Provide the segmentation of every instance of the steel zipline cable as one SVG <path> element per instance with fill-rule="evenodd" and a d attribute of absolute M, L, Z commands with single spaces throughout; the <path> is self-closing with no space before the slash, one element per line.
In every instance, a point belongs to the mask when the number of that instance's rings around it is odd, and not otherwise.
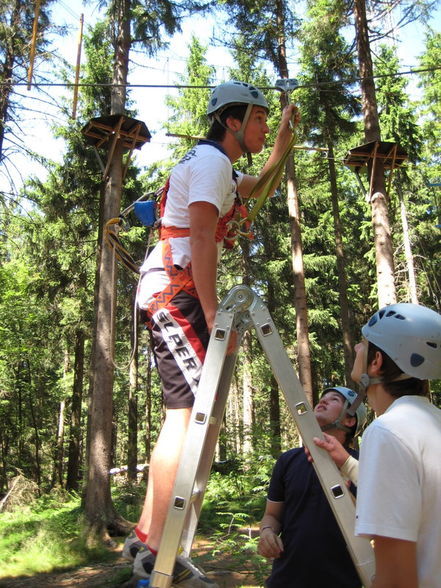
<path fill-rule="evenodd" d="M 120 87 L 129 88 L 168 89 L 213 89 L 217 85 L 197 85 L 175 84 L 116 84 L 111 82 L 107 83 L 85 83 L 81 82 L 77 83 L 71 82 L 31 82 L 31 87 L 96 87 L 111 87 L 116 88 Z M 441 70 L 441 65 L 428 68 L 421 68 L 387 74 L 380 74 L 372 76 L 351 78 L 338 80 L 318 82 L 298 85 L 296 89 L 305 88 L 317 88 L 329 86 L 337 86 L 359 82 L 371 79 L 371 80 L 392 77 L 397 77 Z M 0 87 L 5 86 L 13 87 L 28 86 L 28 82 L 12 82 L 9 80 L 0 82 Z M 280 88 L 276 86 L 258 86 L 262 90 L 275 90 L 280 91 Z"/>

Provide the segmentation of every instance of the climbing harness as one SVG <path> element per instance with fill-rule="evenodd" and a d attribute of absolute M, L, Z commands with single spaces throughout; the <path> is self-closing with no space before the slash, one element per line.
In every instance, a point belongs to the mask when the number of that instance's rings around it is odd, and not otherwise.
<path fill-rule="evenodd" d="M 152 315 L 158 310 L 166 306 L 177 293 L 184 290 L 197 298 L 197 292 L 192 277 L 190 264 L 184 268 L 176 267 L 173 263 L 169 238 L 188 237 L 191 229 L 184 227 L 162 226 L 161 221 L 164 215 L 169 187 L 169 179 L 166 184 L 156 192 L 145 195 L 124 210 L 119 217 L 111 219 L 105 225 L 105 242 L 113 248 L 116 256 L 126 267 L 135 273 L 139 274 L 139 267 L 122 243 L 118 234 L 127 215 L 133 210 L 143 225 L 150 228 L 147 250 L 148 253 L 153 229 L 159 229 L 159 239 L 164 242 L 162 256 L 164 270 L 168 274 L 170 283 L 165 289 L 157 294 L 148 306 L 148 314 Z M 276 162 L 259 178 L 250 195 L 258 194 L 255 204 L 249 212 L 238 194 L 230 210 L 218 220 L 215 237 L 216 242 L 223 242 L 226 249 L 234 247 L 237 237 L 241 236 L 252 239 L 251 226 L 270 194 L 274 192 L 279 182 L 287 160 L 296 140 L 295 132 L 292 125 L 293 134 L 280 159 Z M 216 143 L 205 139 L 198 142 L 203 145 L 208 144 L 224 153 L 222 147 Z M 233 169 L 233 179 L 237 178 Z M 159 218 L 156 217 L 159 208 Z"/>
<path fill-rule="evenodd" d="M 133 211 L 144 227 L 149 227 L 146 254 L 148 255 L 154 230 L 159 229 L 159 239 L 163 242 L 162 259 L 164 268 L 169 278 L 169 285 L 163 290 L 155 295 L 148 305 L 148 311 L 143 311 L 141 320 L 148 325 L 150 317 L 161 308 L 165 307 L 179 292 L 183 291 L 197 298 L 198 294 L 191 274 L 191 264 L 184 268 L 176 267 L 173 262 L 169 238 L 186 237 L 190 235 L 190 229 L 178 227 L 163 227 L 160 222 L 164 215 L 169 186 L 169 179 L 166 184 L 157 191 L 145 194 L 122 211 L 120 215 L 107 221 L 104 228 L 104 242 L 112 248 L 115 256 L 124 266 L 134 273 L 140 275 L 139 266 L 122 243 L 119 234 L 122 229 L 128 215 Z M 251 227 L 258 213 L 265 203 L 267 198 L 275 191 L 290 153 L 295 143 L 295 136 L 292 124 L 293 135 L 280 159 L 275 163 L 259 178 L 250 195 L 259 194 L 251 211 L 244 205 L 238 192 L 231 208 L 217 223 L 215 238 L 216 242 L 223 242 L 224 247 L 228 249 L 233 248 L 239 235 L 250 239 L 254 237 Z M 204 139 L 198 144 L 209 144 L 223 152 L 222 147 L 217 143 Z M 136 317 L 134 328 L 137 332 L 138 313 L 134 312 Z M 130 363 L 133 359 L 135 351 L 134 343 L 131 356 Z M 237 177 L 233 169 L 233 180 Z"/>

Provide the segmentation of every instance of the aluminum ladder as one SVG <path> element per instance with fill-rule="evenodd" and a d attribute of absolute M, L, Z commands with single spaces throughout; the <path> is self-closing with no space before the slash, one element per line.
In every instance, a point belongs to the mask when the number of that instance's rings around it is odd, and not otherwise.
<path fill-rule="evenodd" d="M 319 448 L 313 443 L 313 437 L 321 437 L 322 433 L 311 407 L 267 309 L 259 297 L 247 285 L 234 286 L 220 304 L 217 313 L 199 383 L 200 392 L 196 396 L 183 448 L 161 541 L 150 581 L 150 588 L 169 588 L 172 584 L 172 572 L 178 552 L 189 557 L 212 464 L 238 351 L 230 355 L 226 354 L 230 334 L 233 329 L 237 331 L 239 343 L 247 329 L 254 328 L 305 445 L 309 448 L 317 475 L 345 539 L 347 547 L 364 587 L 369 588 L 375 571 L 373 551 L 368 538 L 354 536 L 355 511 L 354 502 L 338 469 L 326 451 Z"/>

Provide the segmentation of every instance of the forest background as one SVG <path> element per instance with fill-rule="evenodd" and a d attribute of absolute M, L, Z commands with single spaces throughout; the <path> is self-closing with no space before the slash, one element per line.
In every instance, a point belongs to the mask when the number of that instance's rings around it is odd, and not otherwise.
<path fill-rule="evenodd" d="M 78 497 L 73 511 L 81 514 L 86 548 L 125 532 L 137 516 L 140 469 L 147 463 L 162 419 L 161 393 L 146 331 L 141 328 L 133 311 L 137 276 L 118 265 L 103 239 L 105 223 L 143 194 L 160 188 L 172 166 L 207 128 L 205 109 L 211 87 L 229 78 L 241 79 L 261 86 L 271 106 L 270 125 L 274 133 L 283 103 L 292 98 L 303 113 L 298 139 L 277 197 L 267 202 L 254 223 L 254 240 L 240 239 L 236 247 L 225 254 L 219 271 L 220 297 L 238 282 L 248 284 L 266 303 L 311 403 L 327 385 L 350 384 L 350 368 L 360 327 L 379 305 L 399 301 L 420 302 L 440 312 L 441 35 L 432 18 L 440 3 L 320 0 L 303 3 L 230 0 L 206 4 L 189 0 L 177 3 L 119 0 L 88 4 L 94 8 L 94 24 L 85 27 L 79 84 L 73 85 L 76 64 L 60 48 L 68 31 L 51 20 L 60 3 L 48 0 L 36 3 L 2 0 L 0 7 L 1 30 L 0 163 L 1 168 L 0 313 L 0 491 L 2 509 L 23 507 L 19 486 L 54 505 Z M 262 513 L 265 489 L 276 455 L 298 443 L 298 434 L 255 336 L 247 332 L 241 349 L 207 494 L 207 528 L 232 529 L 254 524 Z M 163 68 L 168 43 L 188 19 L 197 17 L 199 23 L 214 23 L 212 38 L 205 46 L 195 34 L 189 39 L 181 71 L 160 94 L 166 105 L 165 131 L 176 136 L 166 151 L 153 140 L 140 149 L 159 155 L 144 165 L 119 144 L 110 155 L 106 144 L 97 157 L 82 132 L 92 118 L 114 115 L 140 118 L 132 97 L 138 85 L 148 86 L 152 59 Z M 143 260 L 150 231 L 129 214 L 121 238 L 138 263 Z M 46 144 L 52 141 L 46 130 L 28 140 L 25 125 L 50 111 L 53 121 L 52 133 L 60 154 L 48 158 Z M 422 49 L 411 67 L 400 62 L 400 44 L 406 44 L 414 26 L 424 31 Z M 388 151 L 389 160 L 367 158 L 363 166 L 347 165 L 350 150 L 368 144 L 363 153 L 373 153 L 378 141 Z M 208 43 L 222 48 L 228 68 L 210 63 Z M 25 535 L 19 536 L 10 554 L 29 547 Z M 266 155 L 254 156 L 250 173 L 258 172 Z M 37 3 L 40 9 L 35 46 L 32 41 Z M 433 401 L 440 406 L 440 384 L 432 386 Z M 33 48 L 36 52 L 31 82 L 28 78 Z M 120 467 L 127 473 L 117 479 L 109 473 Z M 7 574 L 15 574 L 9 553 Z M 5 533 L 12 537 L 8 520 L 4 519 Z M 283 92 L 296 77 L 293 92 Z M 252 543 L 241 541 L 245 549 L 253 549 Z M 104 335 L 106 354 L 99 345 Z M 153 119 L 154 104 L 147 105 Z M 77 93 L 74 115 L 72 96 Z"/>

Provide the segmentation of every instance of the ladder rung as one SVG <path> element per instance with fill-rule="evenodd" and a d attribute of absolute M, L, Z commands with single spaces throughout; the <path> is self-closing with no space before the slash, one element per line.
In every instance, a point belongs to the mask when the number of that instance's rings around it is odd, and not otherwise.
<path fill-rule="evenodd" d="M 202 412 L 197 412 L 194 419 L 197 424 L 201 424 L 201 425 L 205 424 L 207 418 L 207 414 Z M 217 424 L 217 418 L 214 416 L 210 416 L 208 421 L 210 425 L 213 425 Z"/>
<path fill-rule="evenodd" d="M 176 496 L 175 497 L 173 501 L 173 505 L 175 509 L 182 510 L 185 508 L 186 504 L 186 500 L 184 497 Z M 190 498 L 190 503 L 192 503 L 201 495 L 201 491 L 200 489 L 196 489 L 195 491 L 194 489 Z"/>

